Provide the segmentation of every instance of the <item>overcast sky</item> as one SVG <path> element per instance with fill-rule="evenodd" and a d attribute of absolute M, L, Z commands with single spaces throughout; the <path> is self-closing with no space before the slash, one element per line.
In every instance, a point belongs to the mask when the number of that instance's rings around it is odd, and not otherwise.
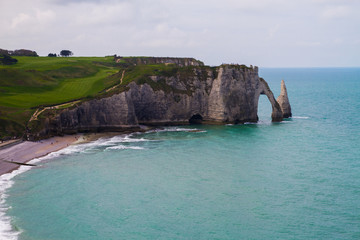
<path fill-rule="evenodd" d="M 331 67 L 360 66 L 360 0 L 354 0 L 188 0 L 30 0 L 0 0 L 0 48 L 12 50 L 22 48 L 34 50 L 40 55 L 46 55 L 51 52 L 59 53 L 62 49 L 68 49 L 74 52 L 74 56 L 102 56 L 115 54 L 123 56 L 163 56 L 194 57 L 203 61 L 209 65 L 217 65 L 223 63 L 236 63 L 266 67 Z"/>

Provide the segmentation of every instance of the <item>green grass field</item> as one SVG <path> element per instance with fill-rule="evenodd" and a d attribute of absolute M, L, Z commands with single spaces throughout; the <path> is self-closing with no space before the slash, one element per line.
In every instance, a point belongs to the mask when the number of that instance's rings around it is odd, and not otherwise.
<path fill-rule="evenodd" d="M 56 57 L 16 57 L 18 63 L 14 65 L 0 65 L 0 136 L 12 136 L 21 129 L 24 129 L 27 122 L 37 107 L 42 106 L 58 104 L 77 99 L 93 97 L 103 90 L 118 83 L 120 79 L 117 73 L 121 70 L 114 62 L 112 57 L 72 57 L 68 58 Z"/>

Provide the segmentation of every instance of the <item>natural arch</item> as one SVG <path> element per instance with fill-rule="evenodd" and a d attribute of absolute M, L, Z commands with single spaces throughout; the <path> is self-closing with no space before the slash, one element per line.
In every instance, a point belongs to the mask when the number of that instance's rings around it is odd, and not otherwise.
<path fill-rule="evenodd" d="M 260 78 L 261 87 L 260 90 L 260 94 L 263 94 L 266 95 L 270 102 L 272 107 L 272 115 L 271 115 L 273 123 L 274 122 L 279 122 L 283 120 L 283 114 L 281 108 L 279 104 L 276 100 L 273 94 L 268 85 L 264 79 Z M 258 101 L 259 99 L 260 95 L 258 97 Z"/>
<path fill-rule="evenodd" d="M 189 119 L 189 123 L 192 124 L 201 124 L 203 120 L 203 118 L 200 114 L 196 114 L 194 115 Z"/>
<path fill-rule="evenodd" d="M 257 105 L 257 113 L 258 121 L 262 120 L 263 121 L 271 121 L 272 107 L 271 103 L 270 102 L 265 94 L 260 94 Z"/>

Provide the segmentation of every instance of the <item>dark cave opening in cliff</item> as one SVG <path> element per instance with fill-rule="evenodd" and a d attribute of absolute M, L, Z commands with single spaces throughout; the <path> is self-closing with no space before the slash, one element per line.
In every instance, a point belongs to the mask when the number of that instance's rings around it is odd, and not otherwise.
<path fill-rule="evenodd" d="M 263 121 L 267 122 L 271 121 L 272 107 L 270 102 L 267 96 L 263 94 L 261 94 L 259 98 L 258 105 L 258 110 L 257 114 L 258 116 L 259 122 Z"/>
<path fill-rule="evenodd" d="M 189 123 L 192 124 L 202 124 L 203 118 L 200 114 L 196 114 L 194 115 L 189 119 Z"/>

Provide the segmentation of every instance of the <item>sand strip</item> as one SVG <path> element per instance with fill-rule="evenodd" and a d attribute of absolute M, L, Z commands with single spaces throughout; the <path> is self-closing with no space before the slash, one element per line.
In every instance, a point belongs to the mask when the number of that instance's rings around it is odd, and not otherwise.
<path fill-rule="evenodd" d="M 7 173 L 19 168 L 19 164 L 11 163 L 13 161 L 19 163 L 25 163 L 35 158 L 41 157 L 64 148 L 72 144 L 79 143 L 85 140 L 82 134 L 76 135 L 68 135 L 61 137 L 55 137 L 35 142 L 27 141 L 22 142 L 16 145 L 5 148 L 0 150 L 0 175 Z"/>

